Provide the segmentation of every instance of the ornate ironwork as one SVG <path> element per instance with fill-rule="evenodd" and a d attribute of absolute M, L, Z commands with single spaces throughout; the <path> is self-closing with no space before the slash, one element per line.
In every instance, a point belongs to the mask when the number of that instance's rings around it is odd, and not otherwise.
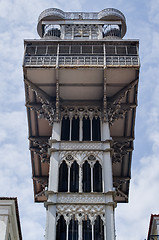
<path fill-rule="evenodd" d="M 122 100 L 130 90 L 131 89 L 138 83 L 138 79 L 136 79 L 133 81 L 127 86 L 122 89 L 116 94 L 112 97 L 110 98 L 107 104 L 107 111 L 109 123 L 112 125 L 114 122 L 116 120 L 120 118 L 124 118 L 126 113 L 134 108 L 135 107 L 134 103 L 133 105 L 129 104 L 124 104 L 123 105 Z"/>
<path fill-rule="evenodd" d="M 125 197 L 123 198 L 128 199 L 128 197 L 121 189 L 122 185 L 126 183 L 131 179 L 129 178 L 121 178 L 123 179 L 119 178 L 115 178 L 113 182 L 113 186 L 115 187 L 116 192 L 116 196 L 121 197 Z"/>
<path fill-rule="evenodd" d="M 109 16 L 115 16 L 120 18 L 124 21 L 126 22 L 126 20 L 124 14 L 118 10 L 113 8 L 107 8 L 103 10 L 98 13 L 98 17 L 99 19 Z"/>
<path fill-rule="evenodd" d="M 108 103 L 108 112 L 107 110 L 109 122 L 111 125 L 115 122 L 114 121 L 120 118 L 124 118 L 127 112 L 133 109 L 134 106 L 132 105 L 123 105 L 120 103 Z"/>
<path fill-rule="evenodd" d="M 73 156 L 69 154 L 69 155 L 66 156 L 66 160 L 70 161 L 74 160 Z"/>
<path fill-rule="evenodd" d="M 47 141 L 40 140 L 38 141 L 34 140 L 36 141 L 33 141 L 33 142 L 37 148 L 35 148 L 34 152 L 38 154 L 40 156 L 41 162 L 45 162 L 49 163 L 50 159 L 48 152 L 48 148 L 50 147 Z"/>
<path fill-rule="evenodd" d="M 39 93 L 35 91 L 36 94 L 42 104 L 40 109 L 31 108 L 31 109 L 36 111 L 38 115 L 38 118 L 41 118 L 39 119 L 43 118 L 47 120 L 48 120 L 50 125 L 53 125 L 55 111 L 55 107 L 54 104 L 49 102 L 38 94 Z"/>
<path fill-rule="evenodd" d="M 95 159 L 97 158 L 93 155 L 89 155 L 91 156 L 88 156 L 88 160 L 93 161 L 97 160 Z"/>
<path fill-rule="evenodd" d="M 113 141 L 112 147 L 114 151 L 112 157 L 112 162 L 115 163 L 121 162 L 123 158 L 127 153 L 128 155 L 128 152 L 132 151 L 132 148 L 130 148 L 130 140 L 126 140 L 128 141 L 123 141 L 121 142 L 117 141 Z"/>
<path fill-rule="evenodd" d="M 47 120 L 48 120 L 50 125 L 53 125 L 54 118 L 55 112 L 55 104 L 51 102 L 51 98 L 42 90 L 39 88 L 33 83 L 27 79 L 24 79 L 25 83 L 30 87 L 32 91 L 34 91 L 36 95 L 39 99 L 41 103 L 41 107 L 40 105 L 36 106 L 30 106 L 31 110 L 33 110 L 37 112 L 38 118 L 43 118 Z"/>
<path fill-rule="evenodd" d="M 41 184 L 42 188 L 45 189 L 48 185 L 48 178 L 38 177 L 33 177 L 33 181 L 34 180 L 40 184 Z"/>
<path fill-rule="evenodd" d="M 79 117 L 83 117 L 88 118 L 88 116 L 90 117 L 101 118 L 102 114 L 102 112 L 100 106 L 95 107 L 89 106 L 82 107 L 78 106 L 61 106 L 60 111 L 61 115 L 61 119 L 62 117 L 66 117 L 71 116 L 77 118 L 79 115 Z"/>

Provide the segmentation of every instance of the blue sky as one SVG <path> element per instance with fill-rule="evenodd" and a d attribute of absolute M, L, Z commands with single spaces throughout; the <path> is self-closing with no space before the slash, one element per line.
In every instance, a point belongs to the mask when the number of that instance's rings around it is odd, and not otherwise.
<path fill-rule="evenodd" d="M 19 201 L 20 217 L 24 240 L 44 240 L 45 218 L 45 210 L 42 204 L 35 204 L 33 201 L 30 155 L 28 148 L 28 135 L 26 113 L 24 102 L 24 91 L 22 67 L 23 51 L 23 39 L 38 38 L 36 30 L 37 20 L 40 13 L 46 8 L 57 7 L 65 11 L 99 11 L 105 8 L 112 7 L 121 10 L 124 14 L 127 20 L 127 33 L 125 38 L 140 39 L 140 56 L 141 64 L 137 114 L 136 118 L 135 143 L 135 149 L 133 153 L 132 170 L 132 178 L 130 186 L 129 204 L 118 204 L 116 211 L 116 230 L 117 240 L 144 240 L 147 236 L 150 214 L 153 213 L 159 213 L 159 159 L 158 155 L 159 143 L 159 58 L 159 0 L 110 0 L 106 1 L 100 0 L 96 1 L 76 0 L 57 0 L 53 1 L 49 0 L 0 0 L 0 24 L 1 22 L 0 34 L 0 128 L 0 196 L 17 196 Z"/>

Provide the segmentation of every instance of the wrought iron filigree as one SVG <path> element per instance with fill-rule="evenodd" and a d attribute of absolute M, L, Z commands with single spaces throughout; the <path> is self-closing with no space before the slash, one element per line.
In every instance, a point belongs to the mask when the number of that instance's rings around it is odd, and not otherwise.
<path fill-rule="evenodd" d="M 55 105 L 52 101 L 51 103 L 51 98 L 41 89 L 38 87 L 33 83 L 29 80 L 25 78 L 24 81 L 29 87 L 34 93 L 35 91 L 36 96 L 39 98 L 41 105 L 38 104 L 37 107 L 35 104 L 34 106 L 28 105 L 30 103 L 27 103 L 27 106 L 31 108 L 31 110 L 33 110 L 37 112 L 38 118 L 43 118 L 49 121 L 49 124 L 52 125 L 54 120 L 55 114 Z"/>
<path fill-rule="evenodd" d="M 113 186 L 115 187 L 116 192 L 116 196 L 120 197 L 124 197 L 124 198 L 128 199 L 128 197 L 121 189 L 122 185 L 126 183 L 131 179 L 129 178 L 125 178 L 121 179 L 119 178 L 115 178 L 113 182 Z"/>
<path fill-rule="evenodd" d="M 40 100 L 40 101 L 42 105 L 41 104 L 41 108 L 38 109 L 34 107 L 31 108 L 31 109 L 37 112 L 38 116 L 38 118 L 41 118 L 39 119 L 43 118 L 47 120 L 48 120 L 50 125 L 53 125 L 54 118 L 55 112 L 55 108 L 54 104 L 49 102 L 45 99 L 44 98 L 44 97 L 39 96 L 38 92 L 35 91 L 35 93 Z"/>
<path fill-rule="evenodd" d="M 123 104 L 122 101 L 123 99 L 130 90 L 138 83 L 138 79 L 134 79 L 130 84 L 119 91 L 115 96 L 111 97 L 107 104 L 107 109 L 108 119 L 111 126 L 114 122 L 116 120 L 120 118 L 124 118 L 126 113 L 134 108 L 137 105 L 131 104 L 126 104 L 128 103 Z"/>
<path fill-rule="evenodd" d="M 128 155 L 128 152 L 132 151 L 132 148 L 130 148 L 130 140 L 125 140 L 127 141 L 118 142 L 120 141 L 113 141 L 112 147 L 114 151 L 112 157 L 112 162 L 115 163 L 121 162 L 123 158 L 127 153 Z"/>
<path fill-rule="evenodd" d="M 41 162 L 45 163 L 43 162 L 45 162 L 49 163 L 50 161 L 50 157 L 48 153 L 48 148 L 50 147 L 47 141 L 42 140 L 40 141 L 41 140 L 35 141 L 37 140 L 33 141 L 33 142 L 37 148 L 36 147 L 34 152 L 38 154 L 40 156 Z"/>

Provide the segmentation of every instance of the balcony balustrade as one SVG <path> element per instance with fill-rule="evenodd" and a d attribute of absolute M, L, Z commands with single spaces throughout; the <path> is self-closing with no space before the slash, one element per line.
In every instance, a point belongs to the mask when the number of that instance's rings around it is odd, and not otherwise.
<path fill-rule="evenodd" d="M 101 68 L 104 64 L 104 56 L 60 56 L 59 58 L 58 65 L 61 66 L 71 65 L 72 66 L 88 66 L 86 65 L 93 66 L 101 66 Z M 139 58 L 136 56 L 107 56 L 106 59 L 106 65 L 109 66 L 139 66 Z M 55 66 L 57 62 L 57 56 L 25 56 L 24 62 L 24 66 Z"/>
<path fill-rule="evenodd" d="M 88 45 L 78 46 L 66 46 L 68 45 L 63 46 L 61 45 L 58 51 L 57 45 L 53 46 L 28 46 L 25 53 L 24 60 L 24 66 L 28 67 L 31 66 L 86 66 L 90 66 L 103 67 L 104 65 L 109 66 L 139 66 L 139 59 L 136 46 L 106 46 L 104 51 L 102 45 L 96 45 L 92 46 Z"/>

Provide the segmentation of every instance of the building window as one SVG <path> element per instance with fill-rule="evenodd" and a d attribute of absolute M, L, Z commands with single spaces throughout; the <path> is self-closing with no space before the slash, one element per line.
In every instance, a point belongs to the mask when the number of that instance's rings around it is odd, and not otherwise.
<path fill-rule="evenodd" d="M 69 140 L 70 128 L 70 122 L 69 117 L 65 116 L 65 118 L 64 116 L 62 120 L 61 135 L 61 140 L 65 140 L 68 141 Z"/>
<path fill-rule="evenodd" d="M 91 172 L 90 163 L 89 165 L 88 161 L 85 161 L 84 165 L 83 163 L 83 192 L 91 192 Z"/>
<path fill-rule="evenodd" d="M 8 238 L 8 240 L 11 240 L 11 237 L 9 233 Z"/>
<path fill-rule="evenodd" d="M 91 132 L 90 125 L 90 121 L 89 117 L 84 117 L 83 120 L 83 141 L 90 141 L 91 139 Z"/>
<path fill-rule="evenodd" d="M 61 192 L 67 192 L 68 190 L 68 169 L 67 165 L 65 161 L 64 160 L 60 166 L 59 171 L 59 184 L 58 191 Z"/>
<path fill-rule="evenodd" d="M 71 166 L 70 173 L 70 192 L 78 192 L 79 190 L 79 166 L 75 160 Z"/>
<path fill-rule="evenodd" d="M 103 222 L 100 216 L 97 216 L 97 217 L 94 224 L 94 240 L 104 240 L 104 227 Z"/>
<path fill-rule="evenodd" d="M 95 141 L 100 141 L 101 139 L 101 133 L 100 118 L 99 117 L 95 118 L 95 116 L 92 121 L 92 140 Z"/>
<path fill-rule="evenodd" d="M 91 161 L 91 165 L 92 165 L 90 168 L 90 163 L 88 161 L 84 161 L 86 162 L 83 165 L 83 192 L 101 192 L 103 191 L 102 184 L 102 168 L 99 162 L 100 161 L 96 161 L 93 166 Z"/>
<path fill-rule="evenodd" d="M 98 161 L 94 164 L 93 171 L 93 192 L 102 192 L 102 168 L 99 162 Z"/>
<path fill-rule="evenodd" d="M 63 216 L 61 215 L 57 223 L 56 232 L 56 240 L 66 240 L 66 222 Z"/>
<path fill-rule="evenodd" d="M 86 219 L 82 221 L 82 239 L 85 240 L 92 240 L 92 228 L 91 223 L 87 215 L 85 218 Z"/>
<path fill-rule="evenodd" d="M 75 220 L 75 215 L 73 215 L 73 220 L 72 218 L 69 224 L 69 225 L 68 240 L 78 240 L 78 222 L 79 221 Z"/>
<path fill-rule="evenodd" d="M 74 116 L 67 114 L 64 117 L 63 115 L 61 126 L 61 140 L 70 141 L 94 141 L 101 141 L 101 121 L 100 117 L 96 115 L 96 116 L 93 117 L 86 114 L 84 117 L 80 116 L 80 119 L 76 113 Z"/>
<path fill-rule="evenodd" d="M 76 162 L 72 156 L 73 155 L 68 155 L 65 160 L 63 160 L 59 168 L 59 178 L 58 191 L 61 192 L 79 192 L 79 188 L 80 189 L 84 192 L 102 192 L 103 190 L 102 175 L 102 167 L 98 160 L 92 155 L 91 154 L 85 162 L 84 162 L 82 166 L 81 166 Z M 79 173 L 83 173 L 81 177 L 80 178 Z"/>
<path fill-rule="evenodd" d="M 97 216 L 96 217 L 95 221 L 90 221 L 89 215 L 84 215 L 82 218 L 82 228 L 79 228 L 79 223 L 75 215 L 69 216 L 71 214 L 67 213 L 66 212 L 65 217 L 66 215 L 68 220 L 66 225 L 66 221 L 63 215 L 61 215 L 57 222 L 56 233 L 56 240 L 67 240 L 65 239 L 72 240 L 79 240 L 79 236 L 80 236 L 80 240 L 82 236 L 82 240 L 104 240 L 104 226 L 103 221 L 99 215 Z"/>
<path fill-rule="evenodd" d="M 71 140 L 74 141 L 79 141 L 79 117 L 75 118 L 76 117 L 73 117 L 72 122 L 71 136 Z"/>

